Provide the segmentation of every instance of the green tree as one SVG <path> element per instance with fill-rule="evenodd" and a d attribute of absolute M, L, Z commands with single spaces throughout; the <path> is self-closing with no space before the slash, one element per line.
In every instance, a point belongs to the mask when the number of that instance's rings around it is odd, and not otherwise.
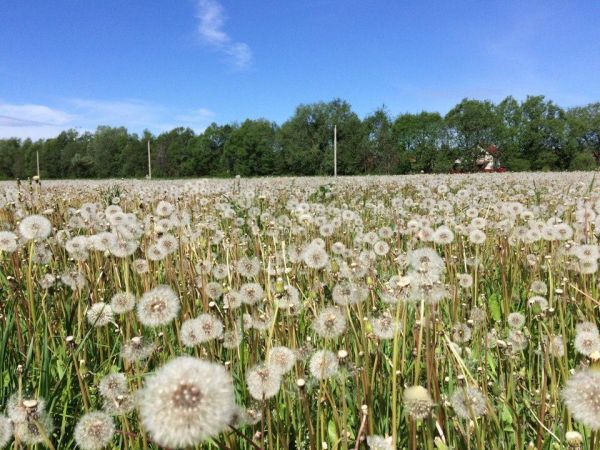
<path fill-rule="evenodd" d="M 15 167 L 17 177 L 22 178 L 32 176 L 37 174 L 36 154 L 39 153 L 44 144 L 43 140 L 39 140 L 34 142 L 30 139 L 25 139 L 21 144 L 19 151 L 20 157 L 20 161 L 18 168 Z"/>
<path fill-rule="evenodd" d="M 582 107 L 571 108 L 567 113 L 567 118 L 572 138 L 576 141 L 579 152 L 584 152 L 593 155 L 596 165 L 600 165 L 600 102 L 596 102 Z M 579 158 L 577 164 L 585 159 Z"/>
<path fill-rule="evenodd" d="M 189 176 L 193 175 L 193 164 L 192 151 L 195 134 L 193 129 L 180 127 L 159 135 L 154 142 L 152 158 L 153 160 L 153 175 L 167 177 Z"/>
<path fill-rule="evenodd" d="M 395 145 L 392 124 L 393 124 L 389 114 L 384 108 L 380 108 L 365 118 L 363 123 L 365 142 L 362 147 L 365 151 L 361 152 L 362 160 L 360 163 L 363 173 L 394 173 L 398 165 L 399 160 Z"/>
<path fill-rule="evenodd" d="M 227 173 L 231 175 L 254 176 L 268 175 L 273 174 L 275 166 L 275 157 L 274 150 L 277 131 L 277 125 L 264 119 L 254 120 L 247 119 L 238 127 L 233 128 L 224 146 L 223 157 L 223 165 L 226 169 Z"/>
<path fill-rule="evenodd" d="M 587 152 L 580 152 L 574 156 L 574 157 L 571 161 L 569 169 L 574 170 L 581 170 L 579 171 L 595 170 L 597 166 L 597 161 L 595 157 L 591 153 Z"/>
<path fill-rule="evenodd" d="M 53 138 L 36 140 L 0 139 L 0 178 L 23 178 L 36 174 L 36 156 L 39 155 L 42 178 L 89 177 L 144 177 L 147 173 L 147 142 L 151 143 L 153 177 L 297 175 L 329 175 L 333 173 L 333 129 L 337 126 L 338 148 L 338 173 L 342 175 L 450 171 L 456 159 L 462 160 L 462 170 L 473 170 L 475 161 L 489 145 L 497 145 L 501 163 L 511 171 L 580 169 L 594 160 L 593 168 L 600 164 L 600 102 L 565 110 L 542 96 L 530 96 L 520 103 L 511 96 L 497 104 L 487 101 L 464 99 L 443 117 L 436 113 L 403 114 L 393 119 L 383 106 L 361 120 L 353 111 L 349 103 L 339 99 L 298 106 L 292 116 L 280 126 L 265 119 L 244 121 L 240 124 L 211 125 L 198 135 L 188 128 L 179 127 L 154 137 L 147 129 L 141 136 L 128 133 L 126 128 L 101 126 L 93 133 L 80 134 L 75 130 L 63 131 Z"/>
<path fill-rule="evenodd" d="M 223 157 L 225 145 L 234 129 L 231 125 L 220 126 L 213 122 L 202 134 L 198 136 L 190 143 L 194 176 L 204 176 L 227 175 L 227 169 L 224 165 L 224 159 Z"/>
<path fill-rule="evenodd" d="M 18 177 L 19 175 L 15 170 L 15 161 L 19 152 L 21 144 L 19 139 L 14 138 L 12 139 L 5 139 L 0 142 L 0 177 L 10 179 Z"/>
<path fill-rule="evenodd" d="M 282 125 L 280 136 L 281 149 L 280 156 L 280 163 L 284 172 L 298 175 L 324 175 L 333 173 L 333 139 L 334 125 L 337 126 L 338 160 L 338 174 L 353 174 L 362 172 L 361 164 L 365 160 L 361 155 L 364 150 L 362 146 L 364 141 L 361 129 L 361 122 L 357 115 L 353 112 L 349 103 L 338 99 L 327 103 L 323 102 L 299 106 L 292 117 Z"/>
<path fill-rule="evenodd" d="M 568 168 L 576 149 L 568 134 L 568 129 L 565 111 L 550 101 L 546 101 L 543 96 L 528 96 L 521 106 L 522 114 L 520 137 L 522 155 L 530 161 L 534 170 L 539 170 L 551 164 L 548 168 Z M 555 157 L 550 157 L 552 153 Z"/>
<path fill-rule="evenodd" d="M 484 101 L 464 99 L 445 116 L 445 121 L 449 135 L 451 147 L 456 151 L 461 161 L 462 170 L 469 171 L 475 169 L 475 163 L 485 149 L 497 142 L 500 125 L 499 117 L 495 112 L 493 104 L 489 101 Z"/>
<path fill-rule="evenodd" d="M 94 162 L 94 176 L 100 178 L 113 178 L 121 174 L 122 160 L 122 152 L 128 141 L 129 136 L 126 127 L 115 128 L 106 126 L 99 126 L 88 145 L 88 152 Z"/>
<path fill-rule="evenodd" d="M 93 175 L 94 162 L 90 155 L 83 154 L 77 153 L 70 159 L 70 174 L 75 178 L 91 178 Z"/>
<path fill-rule="evenodd" d="M 430 173 L 435 170 L 436 162 L 443 158 L 441 152 L 445 152 L 445 158 L 451 158 L 446 142 L 447 137 L 443 119 L 439 113 L 422 112 L 418 114 L 402 114 L 394 122 L 392 128 L 394 140 L 396 144 L 399 163 L 398 172 L 405 173 L 414 171 Z"/>
<path fill-rule="evenodd" d="M 500 163 L 511 170 L 509 166 L 514 163 L 520 158 L 523 158 L 521 149 L 520 134 L 522 115 L 521 107 L 518 101 L 509 95 L 494 108 L 497 118 L 498 129 L 495 134 L 496 139 L 494 143 L 496 145 L 499 152 Z"/>
<path fill-rule="evenodd" d="M 145 130 L 140 138 L 135 134 L 129 135 L 127 142 L 122 151 L 121 158 L 122 163 L 120 175 L 124 177 L 133 177 L 142 178 L 148 176 L 148 165 L 147 150 L 148 142 L 150 142 L 152 152 L 153 147 L 154 136 L 147 130 Z"/>

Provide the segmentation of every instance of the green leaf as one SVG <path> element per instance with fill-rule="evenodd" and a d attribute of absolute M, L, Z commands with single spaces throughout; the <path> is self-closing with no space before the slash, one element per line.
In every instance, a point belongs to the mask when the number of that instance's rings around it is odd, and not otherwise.
<path fill-rule="evenodd" d="M 504 425 L 503 430 L 509 432 L 513 432 L 514 430 L 512 425 L 513 423 L 513 418 L 509 408 L 505 405 L 502 407 L 501 414 L 501 421 L 502 421 Z"/>
<path fill-rule="evenodd" d="M 331 419 L 328 423 L 327 431 L 330 442 L 335 443 L 338 441 L 338 437 L 337 430 L 335 423 Z"/>
<path fill-rule="evenodd" d="M 503 406 L 501 413 L 501 418 L 503 422 L 510 424 L 514 423 L 513 422 L 512 414 L 510 412 L 509 408 L 508 408 L 505 406 Z"/>
<path fill-rule="evenodd" d="M 490 296 L 488 304 L 490 313 L 493 320 L 497 322 L 501 320 L 502 316 L 500 303 L 499 298 L 497 295 L 493 295 L 491 296 Z"/>
<path fill-rule="evenodd" d="M 495 373 L 496 371 L 496 362 L 492 354 L 490 353 L 487 354 L 487 359 L 488 365 L 492 371 L 493 372 Z"/>
<path fill-rule="evenodd" d="M 434 440 L 435 445 L 436 449 L 441 450 L 447 450 L 450 448 L 438 437 L 437 436 Z"/>

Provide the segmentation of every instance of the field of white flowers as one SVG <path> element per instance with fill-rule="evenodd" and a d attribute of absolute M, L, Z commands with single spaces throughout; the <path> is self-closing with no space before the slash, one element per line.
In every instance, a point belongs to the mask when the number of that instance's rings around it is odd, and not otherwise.
<path fill-rule="evenodd" d="M 109 448 L 289 449 L 600 449 L 600 358 L 598 261 L 600 257 L 600 186 L 593 173 L 497 174 L 386 177 L 151 181 L 5 182 L 0 184 L 0 448 L 96 449 Z"/>

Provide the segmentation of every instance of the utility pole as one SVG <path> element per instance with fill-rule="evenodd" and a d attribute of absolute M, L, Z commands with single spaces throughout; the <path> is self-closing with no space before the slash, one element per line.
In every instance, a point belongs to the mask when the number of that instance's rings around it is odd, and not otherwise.
<path fill-rule="evenodd" d="M 334 125 L 334 148 L 333 146 L 334 152 L 334 177 L 337 177 L 337 127 L 338 126 Z"/>
<path fill-rule="evenodd" d="M 40 178 L 40 173 L 39 156 L 39 151 L 36 151 L 36 161 L 37 173 L 38 181 Z"/>
<path fill-rule="evenodd" d="M 152 175 L 151 170 L 151 157 L 150 146 L 150 142 L 148 139 L 147 144 L 147 148 L 148 166 L 148 179 L 151 179 Z"/>

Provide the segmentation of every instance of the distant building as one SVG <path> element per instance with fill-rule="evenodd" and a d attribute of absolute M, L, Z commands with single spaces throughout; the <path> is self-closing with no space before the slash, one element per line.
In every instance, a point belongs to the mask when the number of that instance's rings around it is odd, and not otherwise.
<path fill-rule="evenodd" d="M 491 145 L 486 148 L 479 146 L 480 154 L 474 163 L 474 170 L 477 172 L 504 172 L 507 170 L 500 164 L 500 153 L 496 145 Z M 454 172 L 462 172 L 464 169 L 462 160 L 459 158 L 454 161 Z"/>

